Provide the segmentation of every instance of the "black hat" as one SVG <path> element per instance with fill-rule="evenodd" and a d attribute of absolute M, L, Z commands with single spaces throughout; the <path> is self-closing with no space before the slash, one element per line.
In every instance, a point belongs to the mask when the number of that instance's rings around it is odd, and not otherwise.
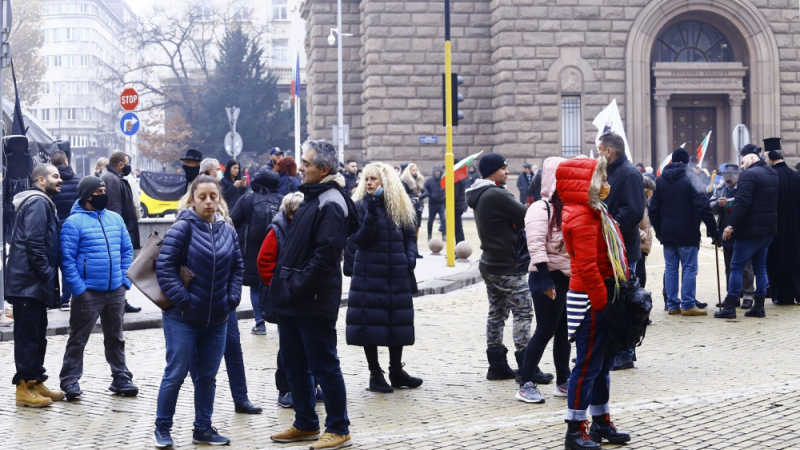
<path fill-rule="evenodd" d="M 482 178 L 486 178 L 491 175 L 498 170 L 502 168 L 507 166 L 507 164 L 504 157 L 498 153 L 489 153 L 483 156 L 482 156 L 479 162 L 479 171 Z"/>
<path fill-rule="evenodd" d="M 774 138 L 768 138 L 763 140 L 764 146 L 764 151 L 769 152 L 775 150 L 781 150 L 781 143 L 780 145 L 781 138 L 772 137 Z"/>
<path fill-rule="evenodd" d="M 681 163 L 688 164 L 689 160 L 689 155 L 687 151 L 682 147 L 678 147 L 673 151 L 672 158 L 672 163 Z"/>
<path fill-rule="evenodd" d="M 748 154 L 754 154 L 758 155 L 758 153 L 763 149 L 760 147 L 755 146 L 757 145 L 751 144 L 746 144 L 741 150 L 740 152 L 740 156 L 744 157 Z"/>
<path fill-rule="evenodd" d="M 199 150 L 193 149 L 188 149 L 185 154 L 180 160 L 186 161 L 187 160 L 194 161 L 198 161 L 199 162 L 203 160 L 203 154 Z"/>
<path fill-rule="evenodd" d="M 771 150 L 767 153 L 769 160 L 774 161 L 782 160 L 784 158 L 781 150 Z"/>
<path fill-rule="evenodd" d="M 85 176 L 78 184 L 77 189 L 77 193 L 79 194 L 81 201 L 86 201 L 95 191 L 101 187 L 105 187 L 105 183 L 98 177 L 92 176 Z"/>

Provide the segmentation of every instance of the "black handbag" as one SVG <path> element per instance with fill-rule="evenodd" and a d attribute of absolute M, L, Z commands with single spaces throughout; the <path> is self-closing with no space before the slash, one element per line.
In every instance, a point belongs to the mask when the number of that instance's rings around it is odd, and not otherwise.
<path fill-rule="evenodd" d="M 408 276 L 411 290 L 411 294 L 414 295 L 418 293 L 418 285 L 416 279 L 415 274 L 413 270 L 410 270 Z"/>

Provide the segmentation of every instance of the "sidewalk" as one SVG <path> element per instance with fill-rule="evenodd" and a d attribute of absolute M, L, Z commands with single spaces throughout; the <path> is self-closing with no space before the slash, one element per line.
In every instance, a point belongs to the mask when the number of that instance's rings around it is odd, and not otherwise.
<path fill-rule="evenodd" d="M 417 296 L 446 293 L 473 284 L 478 283 L 481 279 L 477 266 L 477 262 L 480 256 L 479 251 L 473 254 L 468 263 L 457 262 L 455 267 L 446 267 L 446 258 L 444 254 L 432 256 L 427 248 L 419 251 L 423 258 L 417 260 L 417 267 L 415 271 L 419 289 Z M 134 286 L 127 294 L 127 300 L 129 304 L 142 308 L 142 312 L 125 314 L 124 330 L 129 331 L 161 327 L 162 312 Z M 48 336 L 69 334 L 69 312 L 51 309 L 48 313 Z M 254 316 L 249 294 L 249 287 L 243 287 L 242 300 L 237 311 L 239 319 L 252 319 Z M 350 277 L 343 277 L 342 298 L 341 307 L 347 306 L 347 296 L 349 289 Z M 0 328 L 0 341 L 13 341 L 13 327 Z M 99 319 L 92 332 L 97 333 L 102 332 Z"/>

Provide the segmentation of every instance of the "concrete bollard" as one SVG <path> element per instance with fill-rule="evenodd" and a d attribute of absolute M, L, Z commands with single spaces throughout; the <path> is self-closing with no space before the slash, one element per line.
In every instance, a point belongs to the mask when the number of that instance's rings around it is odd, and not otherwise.
<path fill-rule="evenodd" d="M 462 241 L 457 244 L 455 250 L 457 258 L 457 262 L 466 263 L 470 262 L 468 258 L 472 255 L 473 251 L 472 246 L 466 241 Z"/>
<path fill-rule="evenodd" d="M 429 241 L 428 242 L 428 246 L 432 253 L 432 255 L 441 255 L 440 251 L 442 251 L 444 247 L 444 243 L 441 239 L 437 238 L 434 238 Z"/>

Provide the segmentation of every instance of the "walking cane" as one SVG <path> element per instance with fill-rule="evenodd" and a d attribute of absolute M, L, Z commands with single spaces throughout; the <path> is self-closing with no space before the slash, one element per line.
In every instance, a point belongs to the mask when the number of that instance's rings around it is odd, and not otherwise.
<path fill-rule="evenodd" d="M 711 243 L 714 247 L 715 251 L 716 271 L 717 278 L 718 300 L 718 308 L 720 312 L 722 309 L 721 293 L 720 282 L 720 273 L 718 253 L 718 247 L 716 239 Z"/>

